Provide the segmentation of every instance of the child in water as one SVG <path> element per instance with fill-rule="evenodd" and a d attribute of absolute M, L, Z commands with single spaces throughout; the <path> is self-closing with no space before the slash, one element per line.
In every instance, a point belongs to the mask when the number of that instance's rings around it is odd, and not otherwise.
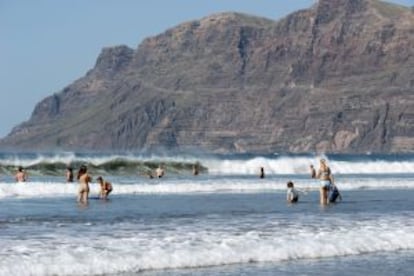
<path fill-rule="evenodd" d="M 331 183 L 329 190 L 328 201 L 328 203 L 335 203 L 338 198 L 341 202 L 342 201 L 342 197 L 340 193 L 338 188 L 337 187 L 334 183 Z"/>
<path fill-rule="evenodd" d="M 298 202 L 299 197 L 299 193 L 294 187 L 294 185 L 292 181 L 288 181 L 290 182 L 287 182 L 287 201 L 290 203 L 294 203 Z"/>
<path fill-rule="evenodd" d="M 106 181 L 100 176 L 97 179 L 98 183 L 99 182 L 101 189 L 100 194 L 100 198 L 103 199 L 107 199 L 109 194 L 110 194 L 113 188 L 112 189 L 112 184 L 110 182 Z"/>

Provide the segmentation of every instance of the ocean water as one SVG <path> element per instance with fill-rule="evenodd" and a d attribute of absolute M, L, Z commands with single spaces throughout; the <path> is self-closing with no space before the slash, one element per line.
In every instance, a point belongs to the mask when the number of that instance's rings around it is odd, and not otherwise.
<path fill-rule="evenodd" d="M 58 154 L 4 154 L 0 155 L 0 275 L 373 275 L 411 275 L 414 268 L 414 155 L 396 155 L 324 156 L 330 165 L 343 198 L 342 202 L 325 206 L 319 206 L 318 182 L 309 178 L 308 167 L 311 163 L 317 165 L 318 156 L 310 155 L 285 156 L 275 155 L 262 156 L 246 155 L 216 156 L 196 156 L 186 155 L 160 156 L 62 153 Z M 77 183 L 64 183 L 64 167 L 68 164 L 87 164 L 94 178 L 99 175 L 112 182 L 115 189 L 107 201 L 96 199 L 99 190 L 96 182 L 91 184 L 91 199 L 88 205 L 76 204 Z M 286 183 L 290 179 L 302 192 L 298 204 L 286 204 Z M 166 176 L 161 179 L 149 179 L 142 174 L 162 163 L 166 167 Z M 17 165 L 27 168 L 29 176 L 28 183 L 15 183 L 12 174 Z M 203 169 L 199 176 L 191 175 L 191 166 L 197 162 Z M 258 179 L 260 166 L 265 167 L 266 179 Z"/>

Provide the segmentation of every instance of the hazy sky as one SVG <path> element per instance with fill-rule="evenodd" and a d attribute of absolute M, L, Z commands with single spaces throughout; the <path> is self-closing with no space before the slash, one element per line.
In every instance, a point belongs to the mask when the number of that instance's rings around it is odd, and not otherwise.
<path fill-rule="evenodd" d="M 135 49 L 144 38 L 161 32 L 182 22 L 200 18 L 216 12 L 235 11 L 277 19 L 293 11 L 311 6 L 316 0 L 156 0 L 0 0 L 0 137 L 6 136 L 13 127 L 22 122 L 28 120 L 36 104 L 44 98 L 60 90 L 82 76 L 94 66 L 97 57 L 103 47 L 125 44 Z M 391 1 L 407 6 L 414 6 L 414 0 L 397 0 Z"/>

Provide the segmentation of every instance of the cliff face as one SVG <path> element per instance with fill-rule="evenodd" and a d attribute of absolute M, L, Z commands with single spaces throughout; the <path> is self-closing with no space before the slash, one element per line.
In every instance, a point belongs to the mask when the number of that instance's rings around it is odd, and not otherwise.
<path fill-rule="evenodd" d="M 30 119 L 15 128 L 0 143 L 1 147 L 48 149 L 139 150 L 145 148 L 195 148 L 218 152 L 306 152 L 313 151 L 336 152 L 414 152 L 414 14 L 411 9 L 374 0 L 321 0 L 308 10 L 298 11 L 277 22 L 265 19 L 234 13 L 217 14 L 196 21 L 184 23 L 157 36 L 145 39 L 136 50 L 123 46 L 104 49 L 98 58 L 95 67 L 84 76 L 58 93 L 45 99 L 36 106 Z"/>

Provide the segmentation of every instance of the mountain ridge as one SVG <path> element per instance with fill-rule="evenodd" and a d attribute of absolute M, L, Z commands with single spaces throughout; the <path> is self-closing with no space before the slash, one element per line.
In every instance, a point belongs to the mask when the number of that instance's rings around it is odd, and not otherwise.
<path fill-rule="evenodd" d="M 52 149 L 87 149 L 138 150 L 156 148 L 196 148 L 214 152 L 408 152 L 414 151 L 414 97 L 414 13 L 408 8 L 372 0 L 321 0 L 310 8 L 295 12 L 277 21 L 238 13 L 221 13 L 182 23 L 158 35 L 144 39 L 137 49 L 121 46 L 104 48 L 98 57 L 95 66 L 84 76 L 62 90 L 37 104 L 30 119 L 14 128 L 10 134 L 0 141 L 1 147 Z"/>

